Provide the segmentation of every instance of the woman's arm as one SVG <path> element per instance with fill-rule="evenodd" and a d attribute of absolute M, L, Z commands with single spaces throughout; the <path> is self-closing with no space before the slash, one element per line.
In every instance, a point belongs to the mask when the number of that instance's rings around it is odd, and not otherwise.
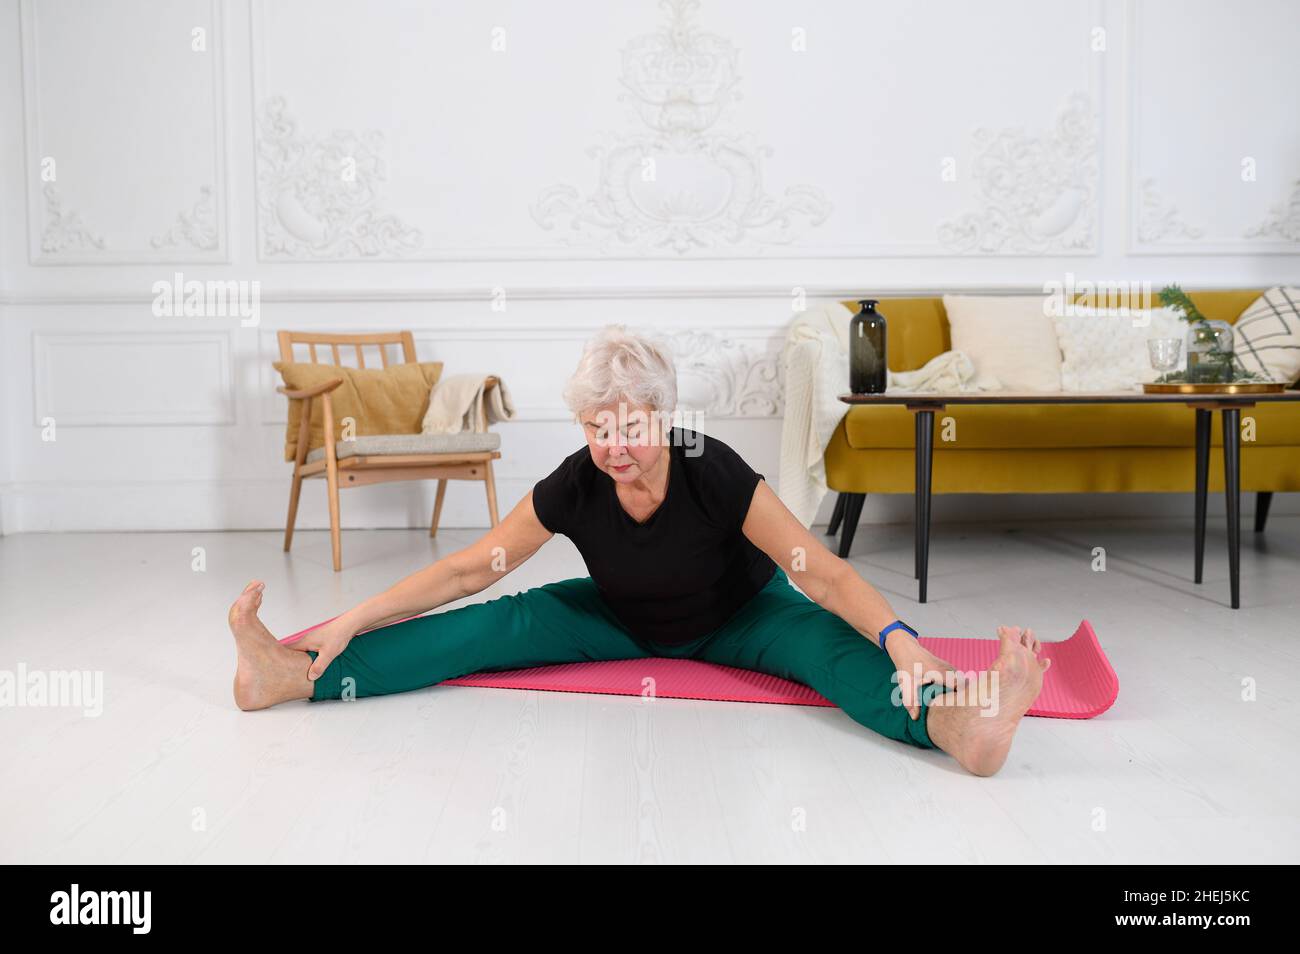
<path fill-rule="evenodd" d="M 824 608 L 841 617 L 877 644 L 879 630 L 899 617 L 885 598 L 855 571 L 850 564 L 830 551 L 785 506 L 764 480 L 758 482 L 742 529 L 748 539 L 780 565 L 805 594 Z"/>
<path fill-rule="evenodd" d="M 810 599 L 843 619 L 879 647 L 878 636 L 881 629 L 899 617 L 884 597 L 855 571 L 851 564 L 829 551 L 785 506 L 765 482 L 759 481 L 741 530 L 751 541 L 785 569 L 788 575 Z M 886 638 L 885 650 L 896 670 L 902 703 L 913 720 L 918 719 L 920 710 L 919 689 L 925 683 L 942 683 L 951 687 L 958 678 L 953 666 L 926 650 L 913 635 L 903 630 L 893 630 Z"/>
<path fill-rule="evenodd" d="M 540 522 L 534 514 L 531 491 L 506 517 L 476 542 L 404 578 L 386 590 L 362 602 L 344 614 L 350 625 L 357 624 L 358 631 L 382 626 L 395 621 L 424 613 L 441 605 L 479 592 L 506 575 L 533 555 L 553 535 Z"/>

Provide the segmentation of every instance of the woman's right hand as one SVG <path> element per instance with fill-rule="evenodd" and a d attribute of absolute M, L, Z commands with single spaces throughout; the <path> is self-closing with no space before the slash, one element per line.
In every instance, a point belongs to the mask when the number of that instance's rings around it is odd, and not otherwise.
<path fill-rule="evenodd" d="M 344 615 L 339 615 L 303 633 L 299 638 L 283 643 L 287 648 L 305 651 L 311 650 L 318 654 L 308 672 L 308 678 L 314 681 L 322 675 L 334 659 L 344 651 L 358 630 L 346 621 Z"/>
<path fill-rule="evenodd" d="M 928 683 L 942 684 L 947 689 L 956 689 L 963 677 L 950 663 L 938 657 L 922 646 L 916 638 L 906 631 L 896 630 L 886 635 L 885 648 L 895 667 L 898 696 L 912 720 L 919 719 L 921 688 Z"/>

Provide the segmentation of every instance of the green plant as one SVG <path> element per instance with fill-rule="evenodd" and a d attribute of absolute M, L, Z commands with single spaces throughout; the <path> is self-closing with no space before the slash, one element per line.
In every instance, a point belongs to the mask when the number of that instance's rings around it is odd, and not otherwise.
<path fill-rule="evenodd" d="M 1161 289 L 1157 296 L 1163 305 L 1179 313 L 1181 319 L 1190 325 L 1188 344 L 1188 374 L 1191 380 L 1225 383 L 1243 382 L 1249 380 L 1269 380 L 1249 373 L 1232 352 L 1222 350 L 1218 336 L 1213 331 L 1209 320 L 1195 305 L 1187 294 L 1176 284 L 1170 284 Z M 1208 341 L 1209 347 L 1199 353 L 1199 360 L 1194 367 L 1191 343 L 1193 339 Z M 1181 383 L 1189 377 L 1170 378 Z"/>
<path fill-rule="evenodd" d="M 1204 322 L 1208 320 L 1196 307 L 1188 295 L 1176 284 L 1170 284 L 1161 289 L 1158 295 L 1160 302 L 1165 306 L 1179 312 L 1183 320 L 1190 322 Z"/>

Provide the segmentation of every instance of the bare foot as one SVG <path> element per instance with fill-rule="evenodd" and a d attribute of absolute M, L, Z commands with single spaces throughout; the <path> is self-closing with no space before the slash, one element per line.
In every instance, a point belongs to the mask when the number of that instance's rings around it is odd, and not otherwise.
<path fill-rule="evenodd" d="M 966 699 L 951 691 L 935 697 L 927 715 L 927 728 L 932 741 L 939 747 L 955 757 L 964 768 L 978 776 L 992 776 L 1004 765 L 1020 720 L 1041 691 L 1044 674 L 1052 660 L 1039 658 L 1036 653 L 1041 646 L 1029 628 L 1021 631 L 1019 627 L 999 627 L 999 656 L 989 671 L 997 673 L 996 681 L 988 684 L 996 694 L 996 712 L 991 700 L 977 698 L 973 691 L 966 692 Z"/>
<path fill-rule="evenodd" d="M 312 698 L 314 683 L 306 677 L 312 660 L 305 653 L 289 649 L 279 643 L 257 616 L 265 583 L 252 580 L 230 608 L 228 622 L 235 639 L 237 654 L 237 666 L 233 688 L 235 702 L 241 710 L 249 711 L 264 708 L 289 700 Z"/>

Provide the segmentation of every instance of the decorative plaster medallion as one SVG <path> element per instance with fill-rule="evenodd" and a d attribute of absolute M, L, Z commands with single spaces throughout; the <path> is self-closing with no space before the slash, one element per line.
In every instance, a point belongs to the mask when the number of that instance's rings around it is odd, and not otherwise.
<path fill-rule="evenodd" d="M 205 185 L 200 188 L 200 198 L 189 211 L 179 213 L 174 224 L 167 233 L 151 238 L 151 246 L 155 249 L 167 247 L 177 247 L 184 244 L 201 251 L 212 251 L 218 249 L 218 238 L 212 201 L 214 189 L 209 185 Z"/>
<path fill-rule="evenodd" d="M 105 248 L 104 238 L 86 228 L 78 213 L 64 210 L 58 190 L 54 183 L 48 182 L 43 188 L 46 225 L 43 232 L 40 246 L 43 253 L 55 254 L 67 251 L 91 248 L 101 250 Z"/>
<path fill-rule="evenodd" d="M 299 133 L 296 122 L 286 114 L 284 98 L 275 96 L 266 103 L 257 134 L 258 180 L 258 218 L 262 258 L 333 259 L 399 256 L 422 246 L 423 234 L 393 215 L 378 211 L 379 187 L 388 177 L 382 156 L 384 136 L 376 131 L 335 130 L 328 135 L 311 139 Z"/>
<path fill-rule="evenodd" d="M 1273 207 L 1261 223 L 1246 230 L 1244 234 L 1246 238 L 1279 239 L 1292 242 L 1300 242 L 1300 179 L 1294 183 L 1288 200 Z"/>
<path fill-rule="evenodd" d="M 669 19 L 660 31 L 636 37 L 622 50 L 621 101 L 630 103 L 632 113 L 647 128 L 624 134 L 606 134 L 604 143 L 587 150 L 598 162 L 596 191 L 584 199 L 576 187 L 559 183 L 542 191 L 530 212 L 543 229 L 567 228 L 564 244 L 596 244 L 600 251 L 634 250 L 642 254 L 670 251 L 679 255 L 720 246 L 759 248 L 765 244 L 787 244 L 824 221 L 832 207 L 819 190 L 809 185 L 789 186 L 779 200 L 764 192 L 762 162 L 773 150 L 755 142 L 752 135 L 716 128 L 739 97 L 738 50 L 727 38 L 702 31 L 691 21 L 699 0 L 659 0 Z"/>
<path fill-rule="evenodd" d="M 1052 130 L 1036 136 L 1027 135 L 1021 126 L 995 131 L 980 127 L 972 136 L 978 153 L 969 165 L 983 201 L 983 209 L 939 223 L 939 243 L 955 251 L 982 254 L 1063 253 L 1096 251 L 1096 210 L 1099 170 L 1097 124 L 1089 95 L 1077 91 L 1069 96 Z"/>

